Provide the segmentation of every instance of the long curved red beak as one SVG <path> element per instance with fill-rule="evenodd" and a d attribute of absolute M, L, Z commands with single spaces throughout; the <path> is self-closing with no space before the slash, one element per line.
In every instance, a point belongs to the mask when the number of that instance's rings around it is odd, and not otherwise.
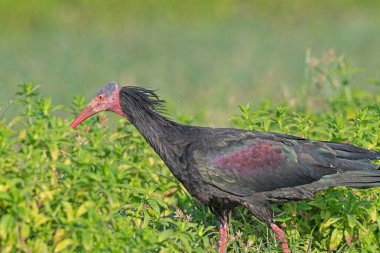
<path fill-rule="evenodd" d="M 87 105 L 83 110 L 76 118 L 72 123 L 70 126 L 70 127 L 74 129 L 75 128 L 82 122 L 96 113 L 98 113 L 97 112 L 93 110 L 93 108 L 89 105 Z"/>

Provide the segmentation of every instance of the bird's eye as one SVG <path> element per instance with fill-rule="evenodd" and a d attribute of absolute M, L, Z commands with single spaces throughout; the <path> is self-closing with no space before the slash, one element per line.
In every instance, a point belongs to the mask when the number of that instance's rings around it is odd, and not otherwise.
<path fill-rule="evenodd" d="M 101 95 L 98 95 L 98 99 L 101 100 L 103 100 L 105 96 L 103 94 L 99 94 Z"/>

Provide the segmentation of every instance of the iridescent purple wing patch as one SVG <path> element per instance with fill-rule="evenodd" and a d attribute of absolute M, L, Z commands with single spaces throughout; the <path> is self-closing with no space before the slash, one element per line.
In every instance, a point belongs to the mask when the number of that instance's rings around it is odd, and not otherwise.
<path fill-rule="evenodd" d="M 234 170 L 242 176 L 251 174 L 255 170 L 268 168 L 268 169 L 280 166 L 286 162 L 286 158 L 282 148 L 282 144 L 270 141 L 259 140 L 252 145 L 247 146 L 243 146 L 239 149 L 232 151 L 232 152 L 214 157 L 213 162 L 215 166 L 224 170 Z"/>

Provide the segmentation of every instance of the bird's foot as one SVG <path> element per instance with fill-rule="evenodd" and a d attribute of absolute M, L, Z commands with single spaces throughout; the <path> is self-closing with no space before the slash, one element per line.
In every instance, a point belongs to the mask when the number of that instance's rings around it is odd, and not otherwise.
<path fill-rule="evenodd" d="M 226 223 L 221 223 L 219 226 L 219 238 L 218 249 L 218 253 L 225 253 L 226 251 L 227 246 L 228 242 L 228 224 Z"/>
<path fill-rule="evenodd" d="M 273 223 L 270 223 L 271 227 L 275 234 L 276 238 L 280 243 L 280 245 L 282 249 L 283 253 L 291 253 L 291 249 L 290 251 L 288 244 L 285 234 L 285 233 L 280 227 Z"/>

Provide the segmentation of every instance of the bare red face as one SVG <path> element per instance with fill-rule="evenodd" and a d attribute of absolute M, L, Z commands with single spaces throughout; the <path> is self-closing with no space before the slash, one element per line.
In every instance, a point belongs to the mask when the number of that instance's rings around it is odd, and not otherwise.
<path fill-rule="evenodd" d="M 111 82 L 106 84 L 103 88 L 98 91 L 91 101 L 83 110 L 77 117 L 70 126 L 71 128 L 75 128 L 82 122 L 93 115 L 101 111 L 109 110 L 119 114 L 122 116 L 126 117 L 122 111 L 119 98 L 119 93 L 120 89 L 116 82 Z"/>

